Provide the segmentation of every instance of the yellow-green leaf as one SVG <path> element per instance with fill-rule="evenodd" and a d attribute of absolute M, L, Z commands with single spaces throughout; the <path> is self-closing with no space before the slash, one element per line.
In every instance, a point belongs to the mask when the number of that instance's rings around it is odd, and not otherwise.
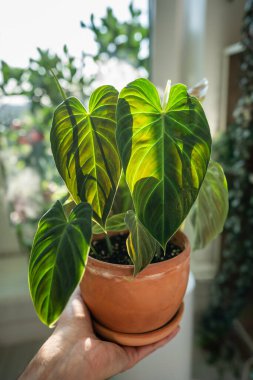
<path fill-rule="evenodd" d="M 210 161 L 206 175 L 196 201 L 189 215 L 189 220 L 192 226 L 193 234 L 193 239 L 192 246 L 194 250 L 203 248 L 213 239 L 222 232 L 224 224 L 226 220 L 228 211 L 228 193 L 226 177 L 221 166 L 216 161 Z"/>
<path fill-rule="evenodd" d="M 133 211 L 128 211 L 125 217 L 125 221 L 129 229 L 129 235 L 126 242 L 128 253 L 134 265 L 134 275 L 136 275 L 148 265 L 152 260 L 156 252 L 160 247 L 156 240 L 152 236 L 143 225 L 142 225 Z"/>
<path fill-rule="evenodd" d="M 111 216 L 107 218 L 105 231 L 106 230 L 107 232 L 114 231 L 123 231 L 128 229 L 128 228 L 125 222 L 125 217 L 126 213 L 119 213 L 121 214 L 116 214 Z M 100 226 L 100 225 L 94 222 L 93 223 L 92 230 L 93 234 L 99 234 L 104 233 L 104 231 Z"/>
<path fill-rule="evenodd" d="M 72 293 L 82 277 L 84 272 L 88 256 L 91 237 L 91 225 L 92 211 L 91 206 L 87 203 L 81 203 L 73 209 L 68 218 L 65 215 L 61 204 L 58 200 L 53 206 L 40 220 L 33 244 L 29 265 L 29 285 L 31 296 L 36 312 L 43 323 L 50 326 L 58 319 Z"/>
<path fill-rule="evenodd" d="M 115 113 L 118 94 L 117 90 L 111 86 L 101 86 L 92 93 L 89 103 L 89 110 L 87 111 L 78 99 L 72 97 L 65 100 L 59 105 L 54 114 L 53 123 L 51 133 L 51 142 L 52 150 L 57 168 L 60 174 L 64 180 L 75 202 L 78 203 L 82 201 L 90 203 L 93 209 L 93 217 L 98 223 L 104 226 L 112 204 L 120 177 L 121 167 L 116 145 L 115 134 L 116 123 L 115 118 Z"/>
<path fill-rule="evenodd" d="M 211 145 L 211 138 L 208 123 L 201 105 L 197 99 L 188 95 L 186 86 L 179 84 L 173 86 L 166 94 L 162 105 L 157 91 L 154 85 L 146 79 L 137 79 L 121 91 L 117 107 L 117 122 L 116 139 L 125 175 L 133 200 L 137 217 L 164 249 L 167 242 L 179 227 L 187 215 L 196 199 L 204 178 L 210 157 Z"/>

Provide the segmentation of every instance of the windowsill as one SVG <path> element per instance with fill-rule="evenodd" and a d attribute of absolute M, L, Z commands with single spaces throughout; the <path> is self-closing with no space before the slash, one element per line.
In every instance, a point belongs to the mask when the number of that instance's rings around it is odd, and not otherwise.
<path fill-rule="evenodd" d="M 48 328 L 41 323 L 35 313 L 29 294 L 27 277 L 28 269 L 28 259 L 25 255 L 19 254 L 7 256 L 6 254 L 0 257 L 0 311 L 0 345 L 7 345 L 47 338 L 51 332 Z"/>

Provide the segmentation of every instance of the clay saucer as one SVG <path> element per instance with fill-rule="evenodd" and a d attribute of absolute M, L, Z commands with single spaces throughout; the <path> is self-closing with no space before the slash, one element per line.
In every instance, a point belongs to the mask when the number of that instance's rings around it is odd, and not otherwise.
<path fill-rule="evenodd" d="M 95 330 L 99 335 L 107 340 L 123 345 L 130 346 L 142 346 L 154 343 L 166 337 L 172 333 L 178 326 L 181 320 L 184 309 L 184 304 L 182 303 L 174 317 L 167 323 L 163 326 L 153 331 L 145 333 L 122 333 L 111 330 L 98 323 L 97 321 L 93 320 L 93 325 Z"/>

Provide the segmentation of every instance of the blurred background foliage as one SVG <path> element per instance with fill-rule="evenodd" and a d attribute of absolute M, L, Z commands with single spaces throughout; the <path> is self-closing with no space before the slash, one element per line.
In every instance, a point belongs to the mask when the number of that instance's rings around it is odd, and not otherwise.
<path fill-rule="evenodd" d="M 10 67 L 6 62 L 1 61 L 0 97 L 7 97 L 6 104 L 1 105 L 1 116 L 0 123 L 1 127 L 0 142 L 2 167 L 5 167 L 3 178 L 7 188 L 7 200 L 9 204 L 11 219 L 16 228 L 21 248 L 30 250 L 38 219 L 46 210 L 54 198 L 65 193 L 65 188 L 54 166 L 49 141 L 50 125 L 54 108 L 62 101 L 54 81 L 48 71 L 49 68 L 54 68 L 61 83 L 68 95 L 73 94 L 85 100 L 89 94 L 89 87 L 93 80 L 85 75 L 85 57 L 84 52 L 80 60 L 70 55 L 66 46 L 63 46 L 62 58 L 48 50 L 37 49 L 38 59 L 29 59 L 29 66 L 25 68 Z M 23 106 L 16 107 L 8 104 L 8 100 L 16 96 L 23 98 Z M 27 189 L 27 183 L 32 184 Z"/>
<path fill-rule="evenodd" d="M 143 25 L 140 20 L 141 12 L 139 9 L 135 9 L 132 2 L 130 3 L 129 8 L 131 19 L 132 20 L 119 23 L 116 17 L 115 17 L 111 8 L 107 8 L 106 14 L 107 15 L 97 22 L 93 13 L 91 17 L 88 25 L 81 21 L 81 27 L 87 28 L 93 32 L 94 38 L 98 45 L 98 50 L 96 54 L 92 57 L 96 60 L 107 59 L 114 57 L 128 61 L 133 66 L 137 68 L 144 67 L 149 73 L 149 57 L 145 55 L 143 46 L 149 44 L 149 31 L 147 27 Z"/>
<path fill-rule="evenodd" d="M 127 61 L 136 68 L 143 67 L 149 72 L 149 57 L 143 54 L 143 45 L 148 45 L 149 41 L 149 29 L 141 23 L 140 20 L 141 11 L 134 8 L 133 3 L 130 3 L 129 8 L 131 19 L 132 20 L 119 23 L 116 17 L 114 16 L 112 8 L 107 8 L 106 12 L 106 16 L 101 18 L 99 22 L 96 21 L 94 14 L 91 15 L 89 24 L 87 25 L 83 22 L 81 22 L 81 27 L 87 28 L 93 32 L 94 38 L 98 45 L 98 52 L 92 57 L 96 60 L 105 59 L 116 57 Z"/>
<path fill-rule="evenodd" d="M 140 20 L 141 11 L 135 8 L 132 1 L 129 6 L 130 21 L 119 21 L 115 16 L 111 8 L 107 8 L 105 16 L 97 21 L 92 13 L 88 26 L 81 22 L 81 27 L 87 28 L 92 32 L 97 45 L 97 52 L 92 56 L 83 51 L 80 58 L 72 56 L 65 44 L 61 57 L 50 50 L 37 49 L 37 59 L 30 58 L 28 67 L 24 68 L 12 67 L 2 60 L 0 64 L 0 99 L 7 98 L 6 102 L 0 103 L 0 179 L 4 187 L 10 210 L 11 221 L 16 228 L 21 248 L 26 251 L 30 250 L 34 233 L 37 226 L 38 219 L 48 208 L 55 199 L 66 194 L 66 189 L 54 165 L 50 147 L 49 136 L 53 111 L 62 100 L 54 81 L 47 69 L 54 69 L 61 85 L 67 95 L 75 96 L 86 102 L 95 84 L 95 75 L 88 74 L 86 69 L 89 64 L 98 64 L 112 58 L 127 62 L 131 67 L 142 69 L 146 72 L 149 66 L 148 47 L 149 36 L 148 27 L 143 25 Z M 122 208 L 128 208 L 128 198 L 124 191 L 124 178 L 119 189 L 120 196 L 126 204 Z M 13 106 L 8 103 L 15 96 L 22 97 L 26 104 Z M 116 199 L 115 212 L 118 212 L 119 205 Z"/>
<path fill-rule="evenodd" d="M 246 365 L 251 363 L 251 374 L 253 379 L 253 324 L 252 319 L 253 307 L 252 303 L 253 281 L 253 153 L 253 0 L 246 0 L 245 13 L 242 28 L 242 44 L 244 49 L 240 68 L 241 72 L 241 78 L 240 82 L 241 94 L 234 111 L 234 123 L 227 126 L 227 130 L 218 138 L 213 148 L 214 157 L 222 164 L 228 181 L 229 193 L 229 214 L 224 229 L 221 253 L 221 266 L 212 288 L 211 301 L 208 309 L 204 316 L 200 335 L 202 346 L 206 348 L 209 354 L 209 361 L 218 365 L 222 373 L 232 369 L 238 379 L 242 372 L 242 364 Z"/>

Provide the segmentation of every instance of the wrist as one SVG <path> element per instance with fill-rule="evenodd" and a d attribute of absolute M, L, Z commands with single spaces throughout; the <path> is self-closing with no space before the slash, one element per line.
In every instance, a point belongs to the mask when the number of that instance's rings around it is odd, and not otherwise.
<path fill-rule="evenodd" d="M 89 356 L 89 352 L 84 353 L 87 355 L 80 355 L 83 351 L 83 342 L 80 340 L 74 343 L 67 340 L 60 334 L 54 333 L 43 345 L 18 380 L 54 380 L 56 379 L 67 380 L 71 379 L 80 380 L 84 378 L 98 380 L 98 378 L 93 377 L 92 365 L 90 363 Z M 82 369 L 80 372 L 80 362 L 82 362 Z"/>
<path fill-rule="evenodd" d="M 59 350 L 57 345 L 54 344 L 55 338 L 50 337 L 43 345 L 21 375 L 18 380 L 41 380 L 46 379 L 50 380 L 52 373 L 54 367 L 58 361 Z"/>

